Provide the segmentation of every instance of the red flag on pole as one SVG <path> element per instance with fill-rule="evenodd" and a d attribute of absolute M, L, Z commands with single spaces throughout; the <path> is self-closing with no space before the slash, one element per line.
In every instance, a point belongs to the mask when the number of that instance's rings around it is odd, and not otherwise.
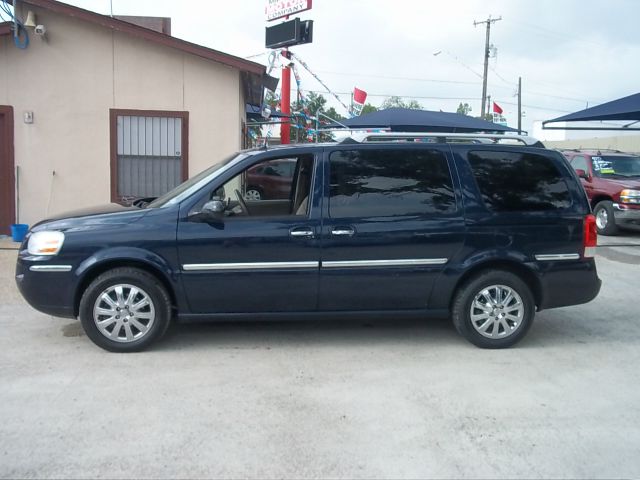
<path fill-rule="evenodd" d="M 354 88 L 353 99 L 354 103 L 360 104 L 364 104 L 366 100 L 367 96 L 367 92 L 364 91 L 356 87 Z"/>
<path fill-rule="evenodd" d="M 493 112 L 498 114 L 502 114 L 503 113 L 503 109 L 495 102 L 493 102 Z"/>

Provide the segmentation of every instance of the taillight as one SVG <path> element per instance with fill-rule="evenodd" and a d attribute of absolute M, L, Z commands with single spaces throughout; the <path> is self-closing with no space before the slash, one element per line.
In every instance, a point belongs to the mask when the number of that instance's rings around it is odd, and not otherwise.
<path fill-rule="evenodd" d="M 583 245 L 584 249 L 583 258 L 593 258 L 595 255 L 597 243 L 597 233 L 596 220 L 594 215 L 590 214 L 584 217 Z"/>

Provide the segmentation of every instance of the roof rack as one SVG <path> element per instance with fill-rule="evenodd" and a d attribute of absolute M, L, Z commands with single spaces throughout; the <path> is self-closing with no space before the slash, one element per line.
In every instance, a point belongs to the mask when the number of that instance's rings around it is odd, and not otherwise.
<path fill-rule="evenodd" d="M 563 151 L 568 151 L 580 153 L 583 152 L 597 152 L 597 154 L 601 154 L 602 152 L 617 153 L 627 153 L 625 152 L 617 149 L 595 148 L 597 147 L 591 148 L 586 147 L 588 148 L 559 148 L 556 150 Z"/>
<path fill-rule="evenodd" d="M 538 147 L 545 147 L 540 141 L 532 137 L 521 135 L 474 133 L 421 132 L 368 132 L 364 133 L 354 134 L 347 138 L 360 143 L 383 142 L 413 142 L 436 143 L 466 143 L 489 144 L 505 144 L 503 145 L 515 144 Z"/>

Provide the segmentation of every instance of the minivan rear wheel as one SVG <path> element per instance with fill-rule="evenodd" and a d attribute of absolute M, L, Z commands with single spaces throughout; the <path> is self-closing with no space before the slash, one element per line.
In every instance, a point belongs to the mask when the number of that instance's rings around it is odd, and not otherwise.
<path fill-rule="evenodd" d="M 477 346 L 484 348 L 505 348 L 514 345 L 524 337 L 532 324 L 535 313 L 535 303 L 530 287 L 518 276 L 508 271 L 494 270 L 483 272 L 473 277 L 462 285 L 458 290 L 454 299 L 452 310 L 453 323 L 460 334 Z"/>
<path fill-rule="evenodd" d="M 97 345 L 106 350 L 114 352 L 130 352 L 141 351 L 164 334 L 169 325 L 171 316 L 171 302 L 165 288 L 153 275 L 135 268 L 115 268 L 100 275 L 89 284 L 82 296 L 79 308 L 80 319 L 87 336 Z"/>

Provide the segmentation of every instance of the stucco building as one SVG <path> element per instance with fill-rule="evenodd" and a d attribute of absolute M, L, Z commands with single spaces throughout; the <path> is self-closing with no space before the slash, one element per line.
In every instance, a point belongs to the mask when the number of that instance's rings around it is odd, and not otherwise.
<path fill-rule="evenodd" d="M 34 28 L 27 27 L 30 43 L 22 49 L 14 45 L 13 23 L 0 24 L 0 230 L 5 234 L 9 224 L 19 222 L 31 224 L 49 215 L 88 205 L 127 200 L 133 197 L 158 195 L 241 147 L 246 104 L 259 102 L 266 68 L 262 65 L 172 37 L 168 19 L 112 18 L 52 0 L 21 0 L 16 11 L 24 21 L 31 10 L 37 24 L 46 27 L 45 35 L 37 35 Z"/>

